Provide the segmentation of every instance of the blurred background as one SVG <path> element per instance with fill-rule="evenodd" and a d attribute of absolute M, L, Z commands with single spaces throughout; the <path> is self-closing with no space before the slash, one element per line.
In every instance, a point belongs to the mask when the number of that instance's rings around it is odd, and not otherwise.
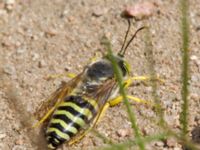
<path fill-rule="evenodd" d="M 60 74 L 68 72 L 79 74 L 97 52 L 101 54 L 106 52 L 105 48 L 101 44 L 101 38 L 105 35 L 108 37 L 112 45 L 113 53 L 117 53 L 120 49 L 123 43 L 125 33 L 128 25 L 126 19 L 122 17 L 122 13 L 131 18 L 132 25 L 131 30 L 131 35 L 139 28 L 143 26 L 149 26 L 149 39 L 146 38 L 145 30 L 140 32 L 131 44 L 125 57 L 130 64 L 132 72 L 131 76 L 142 75 L 149 75 L 151 71 L 147 56 L 147 51 L 146 40 L 149 40 L 150 45 L 149 49 L 153 52 L 154 68 L 158 76 L 165 80 L 164 84 L 158 84 L 156 91 L 163 109 L 163 117 L 170 129 L 176 132 L 180 131 L 181 94 L 182 42 L 180 1 L 176 0 L 78 0 L 33 0 L 0 0 L 0 112 L 1 116 L 0 123 L 0 149 L 5 150 L 28 150 L 41 149 L 44 145 L 43 141 L 37 142 L 32 142 L 44 138 L 42 134 L 38 134 L 37 131 L 30 134 L 26 128 L 27 124 L 33 124 L 30 118 L 36 110 L 39 105 L 54 91 L 58 88 L 62 81 L 69 81 L 67 77 L 50 80 L 45 80 L 47 76 L 53 74 Z M 200 53 L 199 49 L 200 45 L 200 0 L 190 0 L 188 4 L 189 30 L 190 35 L 189 54 L 190 77 L 189 84 L 189 111 L 188 132 L 189 138 L 196 142 L 200 142 L 200 93 Z M 94 130 L 116 143 L 125 142 L 130 139 L 135 139 L 125 106 L 121 104 L 115 107 L 109 108 L 105 115 Z M 147 105 L 131 102 L 137 121 L 142 136 L 149 136 L 162 131 L 158 125 L 151 119 L 146 118 L 156 118 L 155 110 Z M 65 145 L 59 149 L 74 150 L 85 149 L 83 150 L 98 149 L 108 145 L 103 139 L 92 133 L 90 133 L 79 142 L 69 147 Z M 146 144 L 146 149 L 151 150 L 182 150 L 183 147 L 180 142 L 173 138 L 167 138 L 162 140 L 157 140 Z M 128 89 L 128 93 L 135 96 L 146 100 L 150 100 L 154 99 L 152 95 L 153 90 L 150 84 L 137 81 Z M 135 149 L 133 146 L 127 149 Z"/>

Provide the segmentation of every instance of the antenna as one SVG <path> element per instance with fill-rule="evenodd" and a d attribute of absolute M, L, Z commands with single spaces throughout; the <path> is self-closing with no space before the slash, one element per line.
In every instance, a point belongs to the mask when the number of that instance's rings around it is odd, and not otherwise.
<path fill-rule="evenodd" d="M 118 55 L 122 56 L 123 57 L 124 56 L 123 53 L 124 55 L 123 50 L 128 36 L 128 34 L 130 30 L 131 24 L 130 19 L 126 20 L 128 21 L 128 28 L 126 32 L 123 44 L 120 51 L 119 50 Z"/>
<path fill-rule="evenodd" d="M 139 31 L 145 29 L 143 28 L 147 28 L 145 26 L 138 29 L 137 30 L 133 35 L 126 45 L 126 47 L 125 44 L 127 39 L 128 34 L 130 30 L 131 23 L 129 19 L 128 20 L 128 28 L 126 32 L 123 44 L 121 49 L 118 54 L 119 55 L 122 57 L 124 56 L 128 47 L 133 40 L 136 36 Z M 125 49 L 124 47 L 125 46 Z"/>
<path fill-rule="evenodd" d="M 122 52 L 123 57 L 128 47 L 133 40 L 136 36 L 139 31 L 144 29 L 145 28 L 147 27 L 142 27 L 140 28 L 136 31 L 132 37 L 128 42 L 125 48 L 124 49 L 123 54 Z"/>

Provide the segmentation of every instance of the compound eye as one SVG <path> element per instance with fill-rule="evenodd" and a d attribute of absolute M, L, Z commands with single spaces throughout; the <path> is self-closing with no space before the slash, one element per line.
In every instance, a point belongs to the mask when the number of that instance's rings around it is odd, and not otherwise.
<path fill-rule="evenodd" d="M 123 76 L 127 76 L 125 75 L 129 74 L 129 69 L 127 63 L 123 61 L 120 61 L 119 64 L 119 66 L 121 69 Z"/>
<path fill-rule="evenodd" d="M 127 67 L 125 61 L 123 64 L 124 68 L 126 71 L 127 74 L 129 71 Z"/>

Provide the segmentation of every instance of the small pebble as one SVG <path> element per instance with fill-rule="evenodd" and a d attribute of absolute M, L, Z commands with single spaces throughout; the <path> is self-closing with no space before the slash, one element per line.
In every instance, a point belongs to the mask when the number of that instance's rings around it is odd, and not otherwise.
<path fill-rule="evenodd" d="M 174 147 L 174 149 L 172 150 L 182 150 L 182 148 L 178 147 Z"/>
<path fill-rule="evenodd" d="M 156 143 L 155 141 L 155 146 L 162 147 L 164 146 L 164 143 L 161 141 L 157 141 Z"/>
<path fill-rule="evenodd" d="M 0 150 L 9 150 L 10 148 L 8 147 L 8 143 L 7 145 L 4 143 L 0 143 Z"/>
<path fill-rule="evenodd" d="M 4 9 L 5 5 L 5 3 L 0 1 L 0 9 Z"/>
<path fill-rule="evenodd" d="M 91 138 L 86 138 L 88 139 L 83 139 L 83 142 L 82 140 L 83 147 L 87 147 L 92 144 L 92 142 Z"/>
<path fill-rule="evenodd" d="M 18 138 L 15 142 L 16 145 L 23 145 L 24 141 L 25 140 L 19 139 Z"/>
<path fill-rule="evenodd" d="M 196 75 L 192 75 L 191 77 L 191 81 L 195 83 L 199 81 L 199 79 L 198 75 L 194 74 Z"/>
<path fill-rule="evenodd" d="M 16 54 L 21 54 L 25 52 L 26 50 L 27 49 L 23 47 L 19 47 L 21 48 L 18 48 L 16 52 L 18 53 Z"/>
<path fill-rule="evenodd" d="M 54 36 L 58 34 L 58 31 L 56 29 L 52 28 L 48 28 L 45 32 L 46 36 L 50 36 L 50 37 Z"/>
<path fill-rule="evenodd" d="M 2 41 L 2 46 L 5 47 L 9 47 L 13 46 L 13 42 L 10 41 L 12 40 L 6 39 Z"/>
<path fill-rule="evenodd" d="M 5 5 L 6 9 L 10 11 L 13 10 L 15 4 L 15 0 L 5 0 Z"/>
<path fill-rule="evenodd" d="M 119 137 L 126 137 L 130 135 L 131 133 L 130 129 L 120 129 L 117 131 L 116 132 Z"/>
<path fill-rule="evenodd" d="M 6 137 L 6 134 L 4 133 L 0 133 L 0 139 L 2 139 Z"/>
<path fill-rule="evenodd" d="M 40 38 L 36 35 L 34 35 L 33 34 L 32 39 L 36 41 L 37 40 Z"/>
<path fill-rule="evenodd" d="M 153 89 L 150 85 L 149 87 L 146 87 L 145 93 L 149 93 L 153 91 Z"/>
<path fill-rule="evenodd" d="M 40 58 L 38 57 L 40 57 L 38 53 L 33 53 L 32 56 L 32 60 L 35 61 L 38 59 Z"/>
<path fill-rule="evenodd" d="M 189 58 L 192 60 L 197 60 L 199 58 L 195 55 L 193 55 Z"/>
<path fill-rule="evenodd" d="M 200 60 L 196 60 L 196 63 L 199 67 L 200 65 Z"/>
<path fill-rule="evenodd" d="M 68 16 L 67 18 L 69 22 L 74 23 L 76 20 L 76 18 L 72 16 Z"/>
<path fill-rule="evenodd" d="M 199 95 L 196 93 L 191 93 L 190 95 L 191 99 L 195 100 L 193 101 L 198 101 L 200 99 L 200 95 Z"/>
<path fill-rule="evenodd" d="M 27 148 L 21 145 L 16 145 L 11 149 L 14 150 L 27 150 Z"/>
<path fill-rule="evenodd" d="M 200 127 L 196 127 L 192 130 L 191 135 L 192 133 L 192 141 L 196 143 L 200 143 Z"/>
<path fill-rule="evenodd" d="M 8 15 L 9 15 L 7 11 L 4 9 L 0 9 L 0 21 L 1 25 L 4 21 L 4 23 L 8 23 L 10 21 Z M 1 44 L 3 45 L 3 42 L 0 43 Z"/>
<path fill-rule="evenodd" d="M 197 26 L 196 29 L 196 31 L 200 31 L 200 26 Z"/>
<path fill-rule="evenodd" d="M 11 65 L 7 64 L 8 65 L 5 65 L 3 69 L 5 73 L 9 74 L 7 75 L 12 75 L 16 73 L 15 67 Z"/>
<path fill-rule="evenodd" d="M 143 18 L 151 16 L 155 11 L 156 7 L 154 6 L 157 6 L 153 3 L 149 2 L 145 2 L 141 3 L 138 3 L 133 6 L 128 6 L 123 12 L 124 16 L 129 17 L 133 17 L 137 19 L 143 19 Z"/>
<path fill-rule="evenodd" d="M 145 128 L 141 128 L 143 129 L 141 130 L 144 136 L 148 135 L 149 131 L 147 127 L 143 127 Z"/>
<path fill-rule="evenodd" d="M 67 9 L 66 9 L 62 12 L 61 17 L 61 18 L 67 16 L 69 14 L 69 10 Z"/>
<path fill-rule="evenodd" d="M 5 4 L 15 4 L 15 0 L 5 0 Z"/>
<path fill-rule="evenodd" d="M 45 67 L 46 65 L 45 61 L 44 60 L 40 60 L 38 63 L 38 67 L 41 68 Z"/>
<path fill-rule="evenodd" d="M 92 14 L 93 16 L 98 17 L 99 17 L 103 15 L 107 12 L 107 9 L 99 7 L 95 8 L 95 9 Z"/>
<path fill-rule="evenodd" d="M 166 141 L 166 145 L 169 147 L 175 147 L 177 143 L 175 139 L 173 138 L 168 138 Z"/>

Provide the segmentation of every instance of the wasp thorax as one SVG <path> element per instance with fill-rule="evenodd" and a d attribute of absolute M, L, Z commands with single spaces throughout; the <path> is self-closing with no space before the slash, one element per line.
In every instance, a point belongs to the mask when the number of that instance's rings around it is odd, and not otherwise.
<path fill-rule="evenodd" d="M 105 59 L 102 59 L 98 61 L 93 63 L 92 65 L 91 63 L 91 67 L 90 65 L 87 71 L 87 74 L 89 77 L 90 78 L 93 80 L 105 80 L 113 77 L 114 75 L 114 71 L 112 65 L 109 61 Z"/>
<path fill-rule="evenodd" d="M 114 71 L 113 66 L 110 60 L 106 58 L 104 58 L 90 65 L 87 71 L 87 73 L 88 77 L 89 77 L 93 80 L 106 80 L 114 77 Z M 119 68 L 121 69 L 123 76 L 126 76 L 128 72 L 127 68 L 123 59 L 124 58 L 122 58 L 118 56 L 114 56 L 115 59 L 117 63 Z"/>

